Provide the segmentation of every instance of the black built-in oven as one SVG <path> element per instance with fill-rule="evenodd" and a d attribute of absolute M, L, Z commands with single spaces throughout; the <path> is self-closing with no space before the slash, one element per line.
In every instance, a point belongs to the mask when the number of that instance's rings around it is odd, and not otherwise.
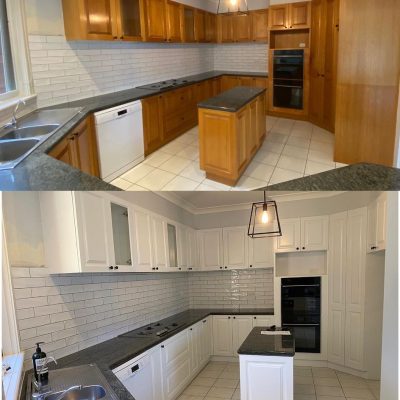
<path fill-rule="evenodd" d="M 303 109 L 304 77 L 304 50 L 274 50 L 273 69 L 273 101 L 274 107 L 297 109 Z"/>
<path fill-rule="evenodd" d="M 305 278 L 282 278 L 281 283 L 281 303 L 282 327 L 290 328 L 294 335 L 296 352 L 320 353 L 321 319 L 321 277 L 307 277 Z"/>

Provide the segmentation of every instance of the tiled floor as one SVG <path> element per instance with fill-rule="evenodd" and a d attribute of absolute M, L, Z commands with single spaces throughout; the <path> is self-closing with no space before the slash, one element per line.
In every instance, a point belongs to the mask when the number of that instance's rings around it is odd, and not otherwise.
<path fill-rule="evenodd" d="M 379 381 L 373 381 L 364 379 L 343 373 L 327 368 L 295 367 L 294 374 L 294 400 L 375 400 L 379 399 L 379 389 L 380 385 Z M 235 399 L 240 400 L 239 377 L 239 363 L 210 362 L 192 382 L 177 400 L 212 400 Z"/>
<path fill-rule="evenodd" d="M 343 166 L 333 161 L 334 136 L 328 132 L 307 122 L 272 117 L 268 116 L 267 121 L 268 136 L 262 146 L 234 188 L 206 179 L 205 174 L 199 167 L 198 127 L 194 128 L 176 139 L 151 155 L 142 163 L 112 182 L 116 186 L 124 190 L 164 190 L 175 191 L 184 190 L 188 191 L 197 190 L 251 190 L 321 172 Z"/>

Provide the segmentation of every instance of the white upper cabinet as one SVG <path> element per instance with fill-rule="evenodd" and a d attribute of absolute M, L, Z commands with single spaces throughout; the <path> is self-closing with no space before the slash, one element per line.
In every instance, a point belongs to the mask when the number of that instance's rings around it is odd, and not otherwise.
<path fill-rule="evenodd" d="M 186 271 L 188 267 L 188 249 L 187 234 L 186 227 L 182 226 L 178 226 L 177 229 L 178 251 L 178 270 Z"/>
<path fill-rule="evenodd" d="M 134 257 L 133 264 L 136 272 L 152 272 L 154 267 L 153 263 L 152 242 L 152 234 L 151 219 L 150 215 L 143 211 L 132 208 L 133 220 L 134 220 L 133 241 L 133 251 Z"/>
<path fill-rule="evenodd" d="M 382 193 L 368 208 L 368 217 L 367 248 L 367 252 L 374 252 L 378 251 L 385 250 L 386 246 L 386 207 L 387 209 L 386 193 Z"/>
<path fill-rule="evenodd" d="M 151 220 L 152 235 L 153 243 L 152 245 L 154 258 L 154 266 L 151 268 L 155 268 L 155 271 L 166 271 L 168 268 L 168 244 L 167 229 L 167 225 L 166 221 L 161 218 L 157 217 L 152 217 Z"/>
<path fill-rule="evenodd" d="M 273 268 L 275 265 L 275 250 L 274 252 L 275 244 L 275 238 L 266 237 L 264 238 L 255 238 L 255 239 L 248 237 L 249 257 L 249 268 Z"/>
<path fill-rule="evenodd" d="M 168 245 L 167 250 L 168 259 L 167 261 L 168 267 L 170 271 L 177 270 L 178 270 L 178 244 L 177 229 L 176 225 L 171 223 L 167 223 L 167 241 Z"/>
<path fill-rule="evenodd" d="M 277 238 L 276 252 L 281 253 L 304 251 L 322 251 L 328 249 L 328 232 L 329 218 L 326 216 L 320 216 L 316 217 L 310 217 L 286 219 L 281 221 L 282 236 Z"/>
<path fill-rule="evenodd" d="M 223 263 L 223 229 L 211 229 L 209 230 L 204 230 L 198 231 L 198 240 L 200 260 L 201 270 L 211 270 L 222 269 L 224 264 Z"/>
<path fill-rule="evenodd" d="M 248 238 L 246 229 L 243 227 L 231 227 L 229 228 L 223 228 L 224 261 L 224 268 L 226 267 L 229 269 L 239 269 L 248 268 Z"/>
<path fill-rule="evenodd" d="M 197 245 L 196 233 L 195 229 L 190 228 L 186 228 L 187 240 L 187 269 L 190 271 L 198 269 Z"/>

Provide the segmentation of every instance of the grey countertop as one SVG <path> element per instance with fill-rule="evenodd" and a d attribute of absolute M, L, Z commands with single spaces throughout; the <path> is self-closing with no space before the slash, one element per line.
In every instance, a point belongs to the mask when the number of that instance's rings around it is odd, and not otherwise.
<path fill-rule="evenodd" d="M 264 188 L 273 191 L 361 191 L 391 191 L 400 190 L 400 169 L 373 164 L 365 163 L 360 163 L 337 169 L 316 174 L 290 181 L 277 184 Z"/>
<path fill-rule="evenodd" d="M 59 142 L 76 126 L 90 114 L 161 93 L 164 91 L 138 89 L 137 88 L 122 91 L 79 100 L 54 106 L 46 109 L 58 108 L 81 107 L 82 111 L 61 128 L 36 149 L 23 161 L 13 169 L 0 171 L 0 190 L 4 191 L 23 190 L 86 190 L 103 191 L 119 189 L 97 178 L 84 173 L 47 155 L 47 152 Z M 182 78 L 188 81 L 187 85 L 197 83 L 209 79 L 219 77 L 224 75 L 262 77 L 267 77 L 267 73 L 262 73 L 227 71 L 212 71 Z"/>
<path fill-rule="evenodd" d="M 179 329 L 160 338 L 137 338 L 117 337 L 80 351 L 57 360 L 57 368 L 63 368 L 94 363 L 98 366 L 100 370 L 120 400 L 134 400 L 130 394 L 112 372 L 112 370 L 178 333 L 206 317 L 210 315 L 273 315 L 274 311 L 268 308 L 262 309 L 190 309 L 160 321 L 167 325 L 173 321 L 179 321 Z M 27 379 L 25 379 L 25 388 L 22 389 L 21 400 L 26 392 L 26 385 Z M 51 370 L 50 372 L 50 381 L 51 379 Z"/>
<path fill-rule="evenodd" d="M 293 335 L 262 335 L 260 331 L 266 330 L 266 327 L 257 327 L 254 328 L 238 350 L 238 354 L 243 355 L 279 356 L 292 357 L 295 355 L 295 344 Z"/>
<path fill-rule="evenodd" d="M 229 112 L 236 112 L 242 108 L 252 100 L 267 90 L 263 88 L 248 87 L 244 86 L 238 86 L 222 93 L 219 95 L 203 101 L 198 104 L 199 108 L 211 109 L 220 111 Z"/>

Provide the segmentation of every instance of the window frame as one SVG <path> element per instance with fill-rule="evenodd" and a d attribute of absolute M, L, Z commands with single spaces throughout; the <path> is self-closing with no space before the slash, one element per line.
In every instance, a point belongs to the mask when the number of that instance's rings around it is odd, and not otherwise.
<path fill-rule="evenodd" d="M 23 0 L 3 0 L 6 4 L 8 20 L 13 22 L 8 25 L 15 80 L 16 89 L 0 95 L 0 109 L 9 106 L 17 101 L 17 100 L 31 96 L 33 87 L 32 83 L 30 62 L 28 48 L 28 39 L 26 25 L 25 11 L 23 3 Z"/>

